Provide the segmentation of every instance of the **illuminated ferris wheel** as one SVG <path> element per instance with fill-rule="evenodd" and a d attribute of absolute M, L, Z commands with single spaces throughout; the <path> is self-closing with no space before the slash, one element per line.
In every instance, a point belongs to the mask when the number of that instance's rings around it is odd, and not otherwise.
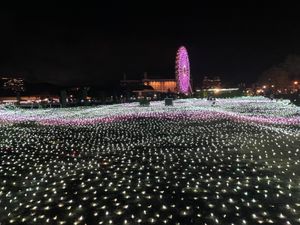
<path fill-rule="evenodd" d="M 185 47 L 183 46 L 182 46 L 178 49 L 176 57 L 176 73 L 177 89 L 180 93 L 185 94 L 187 94 L 191 92 L 190 77 L 190 70 L 189 59 L 187 51 Z"/>

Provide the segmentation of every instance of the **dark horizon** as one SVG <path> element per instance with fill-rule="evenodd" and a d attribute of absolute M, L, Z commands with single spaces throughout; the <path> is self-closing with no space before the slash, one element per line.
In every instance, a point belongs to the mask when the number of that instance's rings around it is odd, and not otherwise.
<path fill-rule="evenodd" d="M 111 5 L 76 8 L 50 8 L 44 7 L 39 10 L 27 9 L 1 9 L 0 21 L 2 29 L 0 41 L 0 75 L 23 75 L 27 80 L 67 85 L 81 83 L 102 85 L 119 82 L 125 72 L 128 79 L 141 78 L 145 71 L 150 75 L 174 78 L 176 49 L 182 45 L 186 46 L 189 53 L 192 79 L 199 82 L 205 75 L 221 77 L 222 81 L 234 83 L 244 82 L 249 83 L 255 82 L 265 70 L 284 61 L 287 56 L 293 54 L 300 54 L 300 46 L 297 42 L 300 38 L 300 29 L 297 23 L 299 16 L 296 9 L 258 7 L 246 8 L 215 8 L 187 6 L 171 8 L 168 12 L 166 7 L 158 9 L 154 6 L 145 6 L 140 10 L 136 10 L 126 3 Z"/>

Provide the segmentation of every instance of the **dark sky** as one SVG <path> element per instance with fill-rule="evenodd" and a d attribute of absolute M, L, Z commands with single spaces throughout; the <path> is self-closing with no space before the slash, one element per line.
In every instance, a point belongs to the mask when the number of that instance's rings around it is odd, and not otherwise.
<path fill-rule="evenodd" d="M 300 54 L 300 42 L 299 9 L 294 7 L 288 8 L 280 8 L 259 5 L 235 7 L 183 5 L 153 5 L 142 3 L 138 5 L 122 3 L 112 1 L 111 5 L 71 5 L 67 6 L 47 5 L 41 5 L 13 8 L 1 8 L 0 13 L 0 24 L 1 28 L 0 43 L 0 71 L 2 75 L 13 74 L 19 74 L 31 80 L 63 84 L 83 83 L 104 84 L 121 79 L 125 71 L 128 78 L 136 78 L 141 76 L 145 70 L 151 75 L 166 77 L 174 77 L 175 56 L 177 48 L 182 45 L 186 46 L 189 53 L 191 68 L 191 74 L 195 80 L 201 80 L 204 75 L 220 75 L 223 81 L 236 82 L 253 82 L 264 70 L 283 61 L 290 54 Z"/>

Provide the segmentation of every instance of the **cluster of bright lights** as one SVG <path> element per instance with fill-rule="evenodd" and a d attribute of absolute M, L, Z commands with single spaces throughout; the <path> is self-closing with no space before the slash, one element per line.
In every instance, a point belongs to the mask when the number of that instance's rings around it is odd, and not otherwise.
<path fill-rule="evenodd" d="M 300 112 L 299 108 L 291 104 L 287 101 L 272 101 L 263 97 L 244 97 L 232 99 L 222 99 L 218 100 L 217 104 L 212 107 L 211 102 L 203 99 L 187 99 L 174 101 L 174 107 L 165 107 L 163 102 L 152 102 L 150 107 L 138 107 L 138 103 L 93 107 L 84 107 L 57 109 L 58 108 L 47 109 L 25 110 L 0 110 L 0 122 L 14 122 L 31 121 L 40 123 L 46 125 L 91 125 L 103 122 L 114 122 L 134 119 L 142 117 L 157 118 L 180 119 L 212 120 L 227 119 L 236 120 L 240 122 L 248 122 L 272 124 L 300 124 Z"/>
<path fill-rule="evenodd" d="M 187 51 L 185 47 L 183 46 L 178 49 L 176 57 L 176 71 L 177 87 L 179 92 L 184 94 L 188 94 L 189 93 L 191 88 L 190 85 L 190 70 L 189 59 Z"/>
<path fill-rule="evenodd" d="M 162 102 L 151 103 L 151 107 L 139 107 L 136 103 L 99 107 L 84 107 L 68 109 L 42 109 L 32 110 L 10 109 L 0 109 L 0 210 L 0 224 L 153 224 L 300 224 L 300 137 L 299 108 L 284 101 L 273 101 L 263 98 L 249 98 L 222 99 L 212 106 L 210 101 L 193 99 L 175 101 L 173 107 L 165 107 Z"/>

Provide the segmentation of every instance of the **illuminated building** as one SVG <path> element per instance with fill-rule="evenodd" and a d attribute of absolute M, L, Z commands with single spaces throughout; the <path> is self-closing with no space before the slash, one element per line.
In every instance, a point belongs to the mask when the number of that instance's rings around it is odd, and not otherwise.
<path fill-rule="evenodd" d="M 176 92 L 176 81 L 173 79 L 143 79 L 143 82 L 145 86 L 149 86 L 153 88 L 154 91 L 159 92 Z"/>
<path fill-rule="evenodd" d="M 21 78 L 17 78 L 15 77 L 11 78 L 5 77 L 1 77 L 0 80 L 1 89 L 8 91 L 14 94 L 17 93 L 24 92 L 25 88 L 24 87 L 24 80 Z"/>
<path fill-rule="evenodd" d="M 146 72 L 144 74 L 144 78 L 140 80 L 127 80 L 125 75 L 124 74 L 124 79 L 120 82 L 122 87 L 133 92 L 134 93 L 138 93 L 138 96 L 149 95 L 149 94 L 154 96 L 157 93 L 176 93 L 177 91 L 177 83 L 175 79 L 149 79 Z"/>
<path fill-rule="evenodd" d="M 24 106 L 25 105 L 29 105 L 37 103 L 49 103 L 58 102 L 58 94 L 56 94 L 56 91 L 51 88 L 51 85 L 43 84 L 33 84 L 26 82 L 23 78 L 17 77 L 0 77 L 0 104 L 4 104 L 8 103 L 17 104 Z"/>
<path fill-rule="evenodd" d="M 202 87 L 204 89 L 217 89 L 221 88 L 221 82 L 220 77 L 217 77 L 219 76 L 212 78 L 214 79 L 209 79 L 206 75 L 203 80 Z"/>
<path fill-rule="evenodd" d="M 24 80 L 22 78 L 16 77 L 1 77 L 0 80 L 0 102 L 7 102 L 5 101 L 12 102 L 16 102 L 16 103 L 20 102 L 20 96 L 25 90 Z"/>

